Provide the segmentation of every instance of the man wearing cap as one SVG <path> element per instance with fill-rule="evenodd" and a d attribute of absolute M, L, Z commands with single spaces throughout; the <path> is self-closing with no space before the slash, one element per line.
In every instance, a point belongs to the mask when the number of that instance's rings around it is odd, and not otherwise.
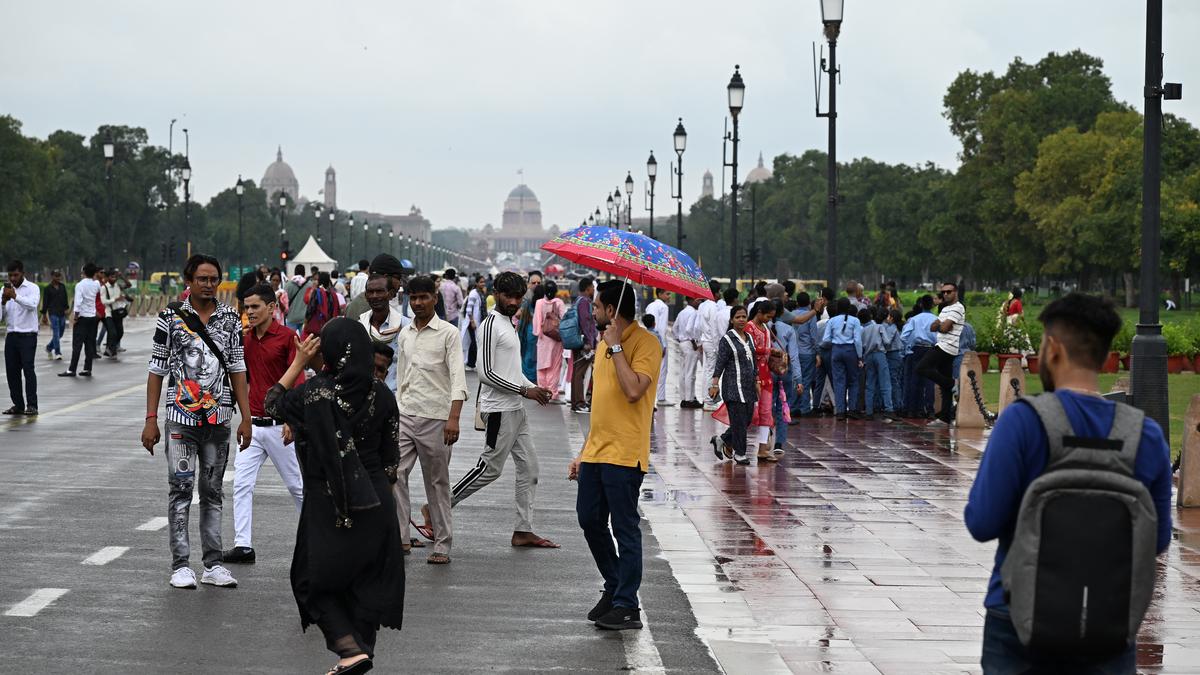
<path fill-rule="evenodd" d="M 371 261 L 369 269 L 371 275 L 383 275 L 388 277 L 388 288 L 393 298 L 400 289 L 402 277 L 404 270 L 399 260 L 390 254 L 383 253 L 378 255 Z M 364 292 L 353 299 L 346 308 L 345 316 L 356 320 L 371 309 Z"/>

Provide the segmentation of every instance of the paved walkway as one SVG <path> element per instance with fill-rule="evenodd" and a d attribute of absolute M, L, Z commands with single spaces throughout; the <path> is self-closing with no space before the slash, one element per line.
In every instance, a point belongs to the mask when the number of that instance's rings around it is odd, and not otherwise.
<path fill-rule="evenodd" d="M 739 467 L 714 459 L 706 439 L 717 429 L 706 413 L 669 408 L 660 413 L 653 458 L 657 479 L 646 512 L 695 612 L 700 631 L 727 672 L 942 673 L 978 672 L 983 616 L 982 601 L 996 545 L 976 543 L 965 530 L 961 514 L 978 464 L 980 435 L 963 444 L 952 432 L 870 422 L 837 423 L 830 419 L 806 420 L 791 429 L 789 452 L 778 465 Z M 1200 514 L 1186 514 L 1169 552 L 1161 558 L 1158 591 L 1142 631 L 1138 655 L 1139 672 L 1200 672 L 1200 533 Z M 679 531 L 692 524 L 704 547 L 682 537 L 679 546 L 656 514 L 655 503 L 679 515 Z"/>

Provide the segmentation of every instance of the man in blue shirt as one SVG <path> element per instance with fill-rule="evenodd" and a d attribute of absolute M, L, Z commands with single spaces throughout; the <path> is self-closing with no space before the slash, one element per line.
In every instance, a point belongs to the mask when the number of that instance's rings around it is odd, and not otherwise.
<path fill-rule="evenodd" d="M 804 323 L 792 324 L 795 335 L 797 356 L 794 365 L 794 371 L 800 372 L 800 382 L 803 386 L 803 390 L 798 396 L 798 406 L 793 406 L 791 411 L 794 418 L 800 415 L 807 415 L 812 412 L 814 405 L 812 394 L 816 377 L 816 363 L 821 337 L 818 326 L 817 316 Z M 797 311 L 802 314 L 811 311 L 812 302 L 807 292 L 801 292 L 797 297 Z"/>
<path fill-rule="evenodd" d="M 932 313 L 933 297 L 927 294 L 919 298 L 914 309 L 915 313 L 904 325 L 902 333 L 906 354 L 904 360 L 904 384 L 905 390 L 903 398 L 906 409 L 903 417 L 927 417 L 932 413 L 933 399 L 933 382 L 916 374 L 917 366 L 933 346 L 935 340 L 929 326 L 938 318 Z"/>
<path fill-rule="evenodd" d="M 852 416 L 856 418 L 860 417 L 857 410 L 859 394 L 859 373 L 863 365 L 862 325 L 856 315 L 857 313 L 849 298 L 842 297 L 837 301 L 837 315 L 826 323 L 823 341 L 831 344 L 831 369 L 833 382 L 835 415 L 840 422 L 847 418 L 847 393 Z"/>
<path fill-rule="evenodd" d="M 965 525 L 977 541 L 999 540 L 984 605 L 987 609 L 984 631 L 982 665 L 985 673 L 1027 673 L 1034 665 L 1016 634 L 1001 582 L 1001 567 L 1010 548 L 1022 499 L 1029 485 L 1044 472 L 1048 455 L 1048 438 L 1039 418 L 1031 406 L 1020 402 L 1005 409 L 992 431 L 964 512 Z M 1114 420 L 1116 404 L 1101 397 L 1098 391 L 1098 373 L 1122 321 L 1108 300 L 1072 293 L 1048 305 L 1039 317 L 1044 325 L 1039 376 L 1045 389 L 1061 401 L 1074 432 L 1081 437 L 1108 437 Z M 1157 517 L 1157 552 L 1165 552 L 1171 537 L 1171 466 L 1169 449 L 1158 424 L 1148 417 L 1144 421 L 1133 475 L 1146 485 L 1154 501 Z M 1131 646 L 1125 653 L 1104 662 L 1092 664 L 1086 672 L 1133 673 L 1135 666 L 1135 650 Z M 1048 672 L 1064 672 L 1054 664 L 1038 664 Z"/>

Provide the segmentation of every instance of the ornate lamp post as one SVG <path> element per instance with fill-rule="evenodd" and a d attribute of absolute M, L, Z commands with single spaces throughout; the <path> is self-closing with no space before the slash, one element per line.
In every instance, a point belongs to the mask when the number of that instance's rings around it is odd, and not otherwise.
<path fill-rule="evenodd" d="M 649 183 L 648 204 L 647 209 L 649 212 L 649 235 L 653 240 L 654 236 L 654 194 L 657 171 L 657 163 L 652 150 L 650 156 L 647 162 L 647 171 L 649 179 Z"/>
<path fill-rule="evenodd" d="M 364 256 L 366 255 L 369 247 L 368 243 L 369 227 L 369 222 L 364 218 L 363 227 L 363 246 Z"/>
<path fill-rule="evenodd" d="M 683 232 L 682 199 L 682 182 L 683 178 L 682 165 L 682 155 L 686 148 L 687 134 L 682 122 L 680 117 L 673 135 L 673 144 L 677 157 L 677 161 L 671 169 L 676 177 L 676 185 L 672 186 L 672 198 L 677 199 L 677 235 L 676 246 L 683 250 L 683 243 L 685 236 Z"/>
<path fill-rule="evenodd" d="M 244 266 L 244 250 L 243 227 L 243 206 L 244 184 L 240 173 L 237 182 L 235 185 L 235 192 L 237 200 L 238 220 L 238 251 L 237 260 L 239 268 Z"/>
<path fill-rule="evenodd" d="M 609 195 L 606 200 L 608 215 L 608 227 L 613 227 L 613 210 L 614 206 L 613 199 L 612 195 Z"/>
<path fill-rule="evenodd" d="M 733 121 L 732 144 L 732 161 L 730 165 L 732 172 L 731 195 L 731 253 L 733 282 L 736 287 L 736 280 L 741 277 L 741 257 L 738 245 L 738 198 L 740 187 L 737 173 L 738 161 L 739 129 L 739 115 L 743 107 L 745 87 L 740 72 L 740 67 L 735 65 L 735 72 L 727 86 L 728 104 Z"/>
<path fill-rule="evenodd" d="M 827 197 L 827 228 L 826 267 L 827 285 L 836 289 L 838 283 L 837 276 L 836 238 L 837 224 L 838 193 L 836 151 L 836 86 L 839 72 L 836 62 L 836 47 L 844 12 L 844 0 L 821 0 L 822 23 L 829 46 L 829 56 L 828 63 L 822 63 L 822 71 L 829 75 L 829 108 L 827 113 L 820 113 L 819 108 L 816 113 L 818 117 L 828 118 Z"/>
<path fill-rule="evenodd" d="M 350 214 L 348 222 L 349 232 L 347 239 L 348 239 L 348 264 L 353 265 L 353 250 L 354 228 L 354 218 L 352 214 Z"/>
<path fill-rule="evenodd" d="M 191 171 L 190 162 L 186 156 L 180 174 L 184 184 L 184 202 L 185 224 L 185 241 L 186 257 L 190 257 L 191 253 L 190 226 L 190 185 Z"/>
<path fill-rule="evenodd" d="M 389 242 L 390 240 L 389 249 L 391 253 L 394 257 L 396 253 L 395 242 L 395 234 L 394 230 L 389 230 Z"/>
<path fill-rule="evenodd" d="M 329 225 L 330 229 L 330 250 L 332 253 L 335 249 L 334 247 L 335 239 L 335 231 L 336 211 L 335 209 L 331 209 L 328 214 Z M 348 260 L 346 264 L 350 264 Z"/>
<path fill-rule="evenodd" d="M 315 225 L 314 230 L 314 234 L 318 243 L 321 243 L 322 238 L 320 232 L 322 209 L 321 205 L 317 205 L 314 210 L 314 221 Z"/>
<path fill-rule="evenodd" d="M 377 224 L 377 248 L 382 250 L 382 226 Z"/>
<path fill-rule="evenodd" d="M 632 178 L 631 173 L 627 171 L 627 176 L 625 182 L 626 200 L 625 198 L 626 208 L 626 223 L 627 229 L 632 230 L 632 194 L 634 187 L 634 182 Z"/>
<path fill-rule="evenodd" d="M 622 195 L 618 186 L 613 193 L 616 229 L 621 229 L 622 213 Z"/>
<path fill-rule="evenodd" d="M 106 235 L 108 264 L 113 265 L 113 248 L 112 244 L 114 229 L 112 185 L 112 168 L 115 157 L 115 147 L 110 130 L 106 130 L 103 146 L 103 152 L 105 163 L 105 179 L 106 183 L 108 215 L 107 221 L 107 237 Z"/>
<path fill-rule="evenodd" d="M 286 251 L 287 247 L 286 232 L 286 225 L 285 214 L 288 202 L 287 196 L 286 192 L 281 191 L 279 194 L 279 208 L 280 230 L 280 235 L 281 251 Z"/>

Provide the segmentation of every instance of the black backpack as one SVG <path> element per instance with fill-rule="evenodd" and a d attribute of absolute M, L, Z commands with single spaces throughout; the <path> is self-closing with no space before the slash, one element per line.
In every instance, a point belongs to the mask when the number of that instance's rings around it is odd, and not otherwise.
<path fill-rule="evenodd" d="M 1037 413 L 1047 434 L 1049 454 L 1044 472 L 1032 482 L 1023 497 L 1012 542 L 1000 573 L 1013 624 L 1020 640 L 1036 657 L 1065 661 L 1095 661 L 1121 653 L 1135 643 L 1138 629 L 1152 597 L 1156 566 L 1157 513 L 1148 488 L 1133 475 L 1142 432 L 1144 412 L 1119 402 L 1108 438 L 1077 437 L 1058 397 L 1052 393 L 1021 399 Z"/>

